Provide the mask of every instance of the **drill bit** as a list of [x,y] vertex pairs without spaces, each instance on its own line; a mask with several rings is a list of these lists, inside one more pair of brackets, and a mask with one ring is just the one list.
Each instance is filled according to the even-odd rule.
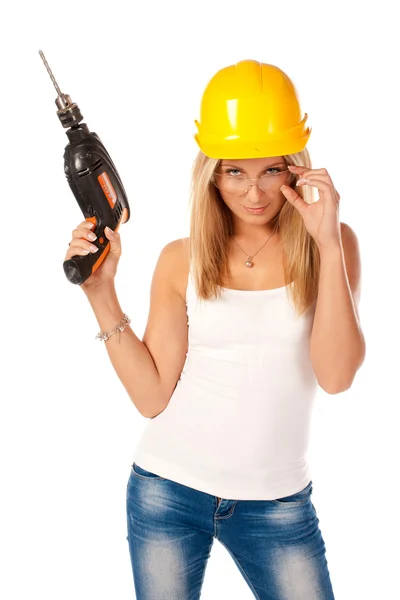
[[39,53],[44,63],[50,77],[54,85],[57,92],[58,96],[62,96],[63,95],[57,83],[49,66],[43,52],[39,49]]
[[72,105],[73,103],[69,95],[62,93],[49,66],[43,52],[39,49],[39,53],[43,61],[49,75],[53,83],[59,97],[55,101],[58,108],[62,110]]

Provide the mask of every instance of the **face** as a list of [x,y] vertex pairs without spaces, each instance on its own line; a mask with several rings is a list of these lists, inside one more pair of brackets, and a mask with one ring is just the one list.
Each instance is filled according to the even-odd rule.
[[[223,200],[231,211],[234,226],[234,230],[244,233],[251,230],[253,226],[265,225],[263,229],[278,214],[286,200],[280,189],[281,185],[293,182],[293,177],[287,170],[287,163],[283,156],[276,157],[245,159],[223,159],[216,173],[215,180]],[[233,179],[246,177],[254,179],[240,184]],[[258,182],[263,189],[259,188],[255,178],[265,176]],[[260,211],[246,210],[259,207],[266,207]]]

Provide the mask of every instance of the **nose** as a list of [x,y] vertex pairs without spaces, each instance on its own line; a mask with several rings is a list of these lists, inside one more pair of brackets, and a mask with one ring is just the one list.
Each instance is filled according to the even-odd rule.
[[259,203],[260,194],[264,194],[266,192],[259,187],[257,183],[253,183],[255,184],[250,184],[247,190],[246,196],[248,200],[255,203]]

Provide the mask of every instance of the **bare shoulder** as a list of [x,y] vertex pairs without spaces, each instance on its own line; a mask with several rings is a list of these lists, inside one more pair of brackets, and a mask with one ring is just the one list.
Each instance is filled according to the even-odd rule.
[[[159,255],[152,279],[151,285],[149,314],[142,342],[146,346],[152,357],[159,376],[160,385],[157,389],[160,393],[159,408],[163,410],[167,405],[176,386],[183,368],[188,349],[188,320],[185,299],[181,295],[180,287],[185,267],[183,257],[182,240],[174,240],[163,247]],[[141,413],[151,418],[155,416],[154,412],[150,414]]]
[[189,238],[180,238],[171,241],[164,246],[164,250],[170,254],[171,256],[176,255],[182,255],[182,258],[188,250],[188,246]]
[[170,280],[172,285],[175,290],[182,298],[186,303],[186,290],[189,268],[189,238],[179,238],[166,244],[162,250],[166,263],[166,275]]

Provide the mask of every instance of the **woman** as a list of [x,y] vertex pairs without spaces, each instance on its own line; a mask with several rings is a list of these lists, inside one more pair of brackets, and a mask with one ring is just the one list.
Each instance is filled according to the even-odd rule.
[[[319,521],[311,499],[312,481],[307,459],[308,436],[313,404],[318,385],[331,395],[347,390],[364,359],[365,345],[356,307],[360,291],[360,260],[356,236],[352,229],[339,221],[339,196],[326,169],[312,169],[306,145],[311,132],[301,117],[296,91],[289,77],[277,67],[249,60],[220,70],[204,90],[196,140],[200,148],[193,170],[190,237],[167,244],[161,252],[152,281],[149,318],[142,342],[137,338],[119,304],[113,283],[122,248],[119,233],[106,233],[112,248],[103,265],[82,285],[97,318],[112,364],[139,412],[150,420],[137,448],[127,487],[127,530],[136,595],[139,600],[182,600],[199,598],[214,537],[229,551],[256,599],[328,600],[334,598]],[[67,258],[91,249],[86,221],[74,231]],[[319,201],[313,202],[312,188],[319,192]]]

